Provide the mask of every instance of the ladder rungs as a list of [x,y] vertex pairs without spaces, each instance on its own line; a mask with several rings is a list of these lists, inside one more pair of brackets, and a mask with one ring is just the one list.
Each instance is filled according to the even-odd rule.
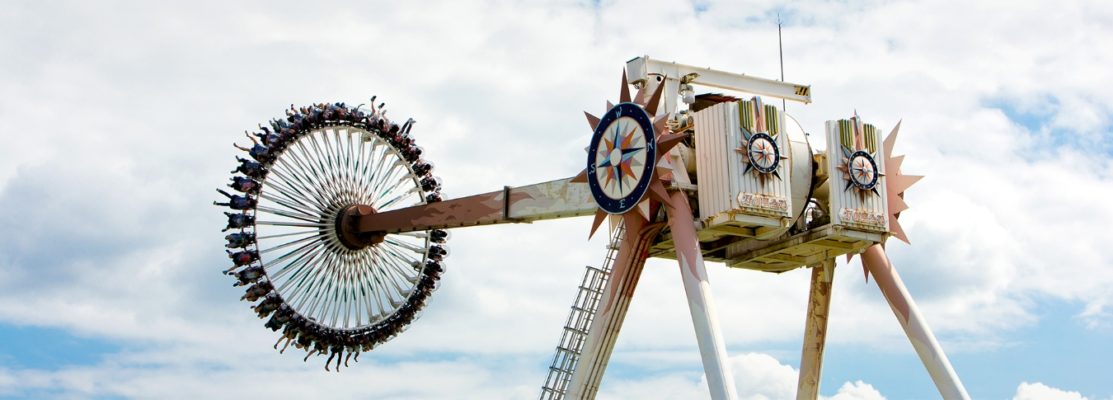
[[587,335],[588,333],[587,331],[579,329],[577,329],[573,327],[566,326],[563,328],[567,331],[578,333],[582,335]]
[[562,400],[578,364],[578,360],[598,308],[605,286],[609,280],[625,230],[624,224],[615,229],[606,247],[608,250],[601,269],[588,265],[579,286],[579,290],[570,309],[569,315],[551,364],[549,373],[540,396],[542,400]]
[[589,287],[583,286],[582,285],[578,287],[583,291],[585,291],[593,293],[602,293],[602,288],[597,289]]

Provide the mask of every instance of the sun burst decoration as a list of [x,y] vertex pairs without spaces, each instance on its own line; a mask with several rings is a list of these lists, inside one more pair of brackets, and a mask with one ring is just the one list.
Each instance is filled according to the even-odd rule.
[[920,175],[904,175],[900,169],[905,155],[893,156],[892,153],[901,123],[898,122],[883,142],[884,163],[887,180],[886,194],[889,214],[889,230],[892,236],[911,244],[898,220],[900,213],[910,207],[904,200],[904,194],[907,189],[924,177]]
[[672,207],[665,183],[672,180],[672,168],[667,156],[670,150],[686,138],[686,134],[671,133],[667,125],[667,113],[657,114],[664,87],[664,77],[657,81],[649,79],[631,99],[627,76],[624,70],[618,105],[607,102],[607,110],[601,119],[585,111],[586,119],[593,131],[592,141],[588,149],[587,167],[571,181],[589,183],[593,197],[599,206],[588,238],[592,237],[604,220],[612,218],[611,226],[616,226],[618,220],[629,218],[641,218],[647,221],[652,220],[650,211],[655,203]]
[[[900,213],[908,209],[908,205],[904,200],[905,191],[924,177],[920,175],[904,175],[901,168],[905,155],[893,156],[893,150],[901,124],[899,120],[884,140],[882,152],[886,181],[886,196],[888,208],[888,223],[890,235],[910,245],[909,240],[899,221]],[[853,158],[849,158],[847,166],[839,166],[845,178],[853,171]],[[869,278],[868,271],[863,264],[863,273],[867,282]],[[853,254],[847,254],[848,261],[852,258]],[[855,114],[855,127],[858,123],[858,118]],[[870,191],[877,193],[875,189]],[[880,245],[885,246],[884,241]],[[846,150],[844,146],[844,154]]]

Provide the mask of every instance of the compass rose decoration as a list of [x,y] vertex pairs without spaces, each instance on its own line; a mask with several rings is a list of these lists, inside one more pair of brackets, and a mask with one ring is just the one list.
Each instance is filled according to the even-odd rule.
[[[741,128],[742,142],[735,151],[741,155],[741,162],[746,165],[743,174],[753,171],[762,185],[772,178],[782,179],[779,174],[780,161],[788,158],[780,152],[780,150],[774,137],[777,133],[768,129],[765,120],[765,109],[759,97],[754,97],[753,102],[739,102],[740,107],[753,107],[755,119],[752,128],[758,133],[752,133],[744,121]],[[739,112],[745,114],[746,109]]]
[[648,189],[649,179],[639,179],[651,175],[651,170],[656,151],[653,130],[647,113],[643,108],[633,103],[625,102],[613,107],[605,114],[596,128],[589,148],[588,161],[589,185],[600,208],[612,214],[621,214],[637,205]]
[[842,143],[843,163],[837,167],[842,173],[843,179],[847,181],[844,191],[856,189],[861,197],[863,198],[871,193],[880,196],[877,188],[880,178],[885,175],[880,173],[876,159],[876,151],[871,153],[866,143],[865,128],[856,112],[851,119],[853,149]]
[[671,207],[670,198],[664,184],[672,178],[671,167],[666,156],[672,148],[685,138],[686,134],[672,134],[667,127],[667,114],[656,115],[664,87],[662,76],[655,82],[646,82],[632,99],[627,78],[624,70],[619,102],[616,106],[608,101],[606,113],[600,118],[585,112],[589,124],[594,131],[588,150],[586,169],[573,178],[571,182],[583,182],[588,184],[595,202],[599,206],[589,237],[593,234],[608,216],[625,218],[638,216],[651,221],[650,202],[656,202]]

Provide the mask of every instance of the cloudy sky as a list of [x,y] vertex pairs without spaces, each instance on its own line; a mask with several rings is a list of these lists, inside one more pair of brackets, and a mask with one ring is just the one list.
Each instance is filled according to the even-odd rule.
[[[342,100],[356,105],[376,93],[387,101],[392,117],[418,120],[414,133],[453,197],[569,176],[580,170],[590,133],[581,111],[602,112],[606,99],[615,100],[624,61],[640,55],[773,78],[778,77],[776,19],[783,19],[787,80],[813,85],[814,104],[787,106],[808,132],[820,132],[824,120],[848,117],[854,111],[885,129],[904,119],[897,152],[908,155],[904,171],[928,176],[907,195],[912,208],[901,219],[914,245],[890,245],[890,255],[974,399],[1113,399],[1108,362],[1113,356],[1113,264],[1107,227],[1113,218],[1113,77],[1113,7],[1102,3],[977,2],[557,2],[178,2],[8,2],[0,10],[0,339],[0,398],[444,398],[515,399],[536,397],[584,266],[602,261],[603,239],[586,240],[589,218],[456,230],[444,283],[412,329],[337,375],[270,348],[277,336],[264,328],[221,271],[227,267],[214,188],[227,181],[242,131],[281,114],[291,104]],[[807,295],[807,269],[775,275],[708,265],[740,399],[783,399],[794,395]],[[879,292],[855,263],[837,268],[821,394],[828,399],[926,399],[938,395]],[[676,264],[649,260],[599,396],[612,399],[708,397]]]

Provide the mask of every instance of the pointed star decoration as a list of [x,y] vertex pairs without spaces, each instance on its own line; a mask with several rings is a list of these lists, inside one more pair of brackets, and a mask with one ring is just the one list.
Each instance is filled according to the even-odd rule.
[[[888,209],[888,220],[890,235],[910,245],[910,242],[899,221],[900,213],[910,207],[904,200],[904,194],[907,189],[924,177],[917,175],[904,175],[900,169],[905,155],[893,156],[893,150],[902,121],[898,121],[887,137],[883,141],[883,161],[887,174],[883,176],[887,179],[886,194]],[[854,169],[840,167],[845,177]],[[867,283],[869,279],[868,271],[863,264],[863,272]],[[854,254],[848,254],[848,262]],[[856,137],[856,142],[861,139]]]
[[900,169],[905,156],[893,156],[892,152],[899,130],[901,122],[898,121],[890,133],[884,140],[884,161],[885,169],[888,173],[887,178],[888,179],[886,192],[889,216],[889,229],[892,236],[908,244],[910,242],[898,220],[900,213],[910,208],[904,200],[904,191],[924,177],[920,175],[904,175]]
[[655,203],[672,207],[665,183],[672,180],[672,170],[667,156],[670,150],[682,141],[688,135],[671,133],[666,125],[668,113],[657,114],[664,87],[664,83],[646,82],[631,100],[627,76],[624,70],[618,105],[607,102],[607,110],[601,118],[585,112],[586,119],[594,133],[589,147],[587,168],[573,178],[572,182],[588,183],[598,207],[589,236],[593,235],[606,218],[642,218],[647,221],[651,220],[650,210]]

